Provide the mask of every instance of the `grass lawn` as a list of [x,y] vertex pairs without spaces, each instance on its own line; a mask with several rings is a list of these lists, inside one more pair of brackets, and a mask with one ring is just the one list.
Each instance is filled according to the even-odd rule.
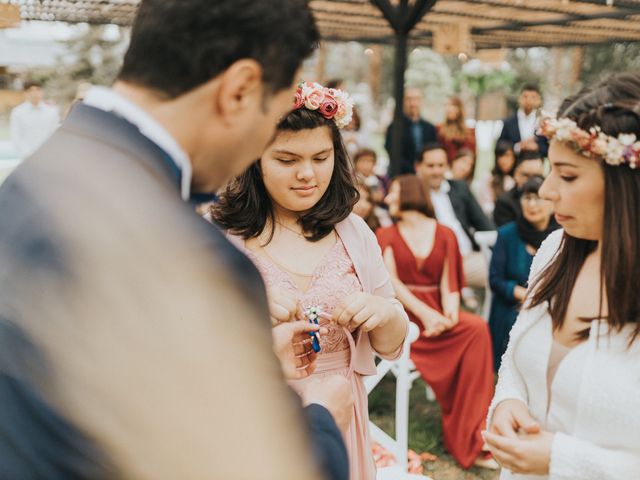
[[[435,480],[498,480],[499,472],[478,468],[472,468],[466,471],[459,467],[451,456],[445,451],[441,438],[440,409],[437,403],[426,399],[424,382],[420,378],[414,382],[410,395],[409,430],[409,447],[418,453],[429,452],[439,457],[437,461],[424,463],[424,474],[429,476]],[[369,396],[369,409],[371,420],[389,434],[394,435],[395,393],[395,381],[393,375],[387,375],[373,391]]]

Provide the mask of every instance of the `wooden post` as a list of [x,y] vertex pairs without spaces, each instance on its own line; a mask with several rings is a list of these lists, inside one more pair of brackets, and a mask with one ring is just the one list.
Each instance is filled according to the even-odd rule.
[[401,172],[402,160],[403,121],[404,117],[403,109],[404,95],[404,81],[407,64],[407,44],[409,35],[415,26],[433,6],[437,0],[416,0],[410,8],[408,0],[399,0],[398,5],[393,5],[390,0],[370,0],[373,5],[380,9],[394,31],[395,35],[394,88],[395,108],[392,131],[389,172],[391,177]]

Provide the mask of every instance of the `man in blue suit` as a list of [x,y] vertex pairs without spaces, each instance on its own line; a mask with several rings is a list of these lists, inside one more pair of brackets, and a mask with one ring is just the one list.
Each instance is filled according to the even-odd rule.
[[[389,173],[392,175],[415,173],[415,162],[419,161],[419,157],[425,145],[437,142],[437,132],[435,126],[421,117],[421,113],[423,97],[422,92],[417,88],[405,88],[403,109],[404,109],[402,141],[402,156],[398,171]],[[385,141],[385,148],[391,155],[391,143],[394,124],[392,122],[387,129]]]
[[504,121],[502,130],[498,140],[509,140],[514,146],[514,151],[517,155],[522,151],[531,151],[538,152],[543,159],[547,156],[548,146],[548,141],[543,137],[536,134],[539,109],[541,105],[541,95],[538,87],[531,84],[526,84],[522,89],[518,99],[519,107],[517,111],[514,115],[507,117]]
[[9,176],[0,189],[0,477],[4,480],[105,479],[347,479],[347,454],[334,418],[344,425],[339,404],[351,411],[348,383],[305,392],[306,413],[284,381],[282,369],[274,353],[265,289],[256,268],[221,232],[194,212],[193,198],[213,193],[257,159],[274,134],[276,123],[291,107],[301,61],[311,53],[319,37],[306,1],[258,2],[251,0],[142,0],[121,71],[112,89],[96,87],[76,106],[56,133]]

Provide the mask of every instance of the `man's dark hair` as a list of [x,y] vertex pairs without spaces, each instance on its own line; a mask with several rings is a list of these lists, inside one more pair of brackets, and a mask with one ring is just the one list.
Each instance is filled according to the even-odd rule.
[[544,161],[541,155],[538,151],[528,151],[524,150],[526,151],[521,151],[519,155],[517,155],[515,164],[514,169],[523,163],[523,162],[533,160],[537,160],[541,162],[545,162]]
[[273,2],[246,0],[142,0],[132,30],[130,43],[118,79],[154,89],[171,98],[175,98],[215,78],[239,59],[254,59],[263,67],[263,84],[270,94],[290,86],[301,63],[314,49],[320,38],[312,15],[305,0],[284,0]]
[[524,84],[521,89],[521,93],[522,93],[526,91],[533,91],[539,94],[541,94],[541,92],[539,86],[535,84],[529,83],[525,84]]
[[442,144],[441,144],[437,142],[430,142],[425,144],[415,161],[418,164],[422,162],[425,153],[436,150],[442,150],[446,152],[446,151]]
[[24,91],[28,91],[29,89],[34,87],[38,88],[42,88],[43,86],[41,82],[33,80],[29,80],[24,83]]
[[539,190],[544,182],[544,177],[539,175],[534,175],[536,176],[531,177],[526,181],[521,190],[522,195],[530,194],[534,194],[538,195]]
[[[359,198],[353,166],[350,161],[339,130],[334,121],[326,119],[319,112],[300,108],[289,113],[277,126],[277,133],[288,131],[293,132],[324,127],[328,128],[332,137],[334,152],[334,168],[328,189],[319,201],[311,209],[300,216],[298,220],[307,239],[311,241],[318,241],[332,232],[336,224],[348,217]],[[273,205],[263,181],[260,161],[257,161],[244,173],[228,184],[218,203],[211,210],[213,220],[223,229],[228,229],[233,233],[247,239],[259,236],[270,222],[272,237],[275,220]]]

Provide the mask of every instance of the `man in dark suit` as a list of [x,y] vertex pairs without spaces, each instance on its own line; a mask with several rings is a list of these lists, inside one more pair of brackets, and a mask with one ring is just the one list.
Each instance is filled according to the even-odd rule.
[[[421,118],[422,101],[423,99],[421,89],[413,88],[406,88],[404,95],[404,102],[403,106],[404,110],[403,124],[402,159],[399,172],[392,172],[395,174],[415,173],[414,165],[420,153],[425,145],[437,141],[437,134],[435,126],[429,122]],[[391,149],[392,133],[394,124],[392,123],[388,128],[386,133],[385,146],[386,150],[391,154]]]
[[[277,120],[291,108],[299,66],[319,39],[306,1],[256,2],[248,0],[142,0],[122,69],[112,89],[93,88],[52,137],[13,172],[0,189],[0,452],[0,479],[271,479],[328,478],[345,480],[349,474],[346,451],[332,414],[341,426],[348,422],[350,387],[344,379],[305,390],[306,422],[298,400],[284,382],[282,366],[274,355],[265,288],[254,265],[228,242],[225,235],[196,214],[191,198],[216,191],[258,157],[272,137]],[[277,338],[294,342],[295,329],[285,325]],[[306,361],[281,353],[280,362],[298,361],[302,367]],[[306,353],[305,344],[291,343],[297,354]]]
[[548,148],[548,142],[545,137],[536,134],[537,123],[538,119],[538,112],[541,105],[541,95],[538,87],[531,84],[527,84],[522,89],[518,99],[519,107],[515,114],[506,118],[503,123],[503,128],[498,140],[509,140],[514,146],[514,151],[516,155],[523,151],[529,151],[538,152],[543,159],[547,156]]
[[438,222],[452,229],[456,235],[463,263],[466,285],[473,288],[483,288],[487,280],[487,265],[473,237],[476,231],[494,230],[495,226],[484,214],[480,206],[465,182],[454,180],[446,180],[445,175],[448,165],[446,152],[442,146],[436,143],[432,143],[425,146],[420,158],[415,167],[417,175],[421,180],[426,190],[430,192],[430,197]]
[[529,151],[522,151],[516,158],[516,164],[514,170],[514,178],[516,185],[510,190],[499,196],[496,201],[493,215],[495,224],[499,227],[505,224],[516,220],[518,216],[522,213],[522,209],[520,200],[522,187],[532,177],[544,175],[544,162],[539,152]]

